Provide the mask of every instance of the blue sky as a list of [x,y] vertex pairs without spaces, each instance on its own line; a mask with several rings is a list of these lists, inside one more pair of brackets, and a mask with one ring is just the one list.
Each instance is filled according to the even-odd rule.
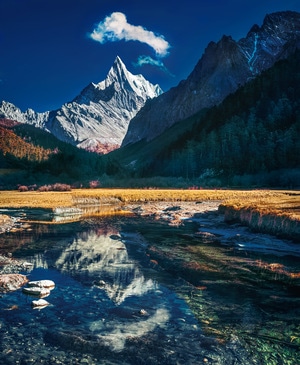
[[0,100],[10,101],[23,110],[31,108],[37,111],[54,110],[75,97],[91,82],[97,83],[103,80],[117,55],[122,59],[129,71],[135,74],[141,74],[152,83],[158,83],[165,92],[189,76],[210,41],[218,42],[223,35],[231,35],[236,41],[244,37],[253,24],[261,25],[265,15],[276,11],[291,10],[300,12],[300,0],[175,0],[171,1],[157,0],[146,1],[138,0],[0,0]]

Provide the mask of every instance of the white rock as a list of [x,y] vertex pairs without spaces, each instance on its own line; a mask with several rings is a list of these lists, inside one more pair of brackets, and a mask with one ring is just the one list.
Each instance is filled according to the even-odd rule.
[[33,300],[32,302],[32,306],[35,308],[39,308],[44,307],[48,305],[49,305],[49,301],[48,303],[47,301],[43,299],[38,299],[40,300]]
[[29,262],[23,262],[22,266],[27,269],[28,268],[34,267],[33,266],[33,264]]
[[41,297],[45,297],[49,295],[50,295],[50,290],[46,288],[34,287],[24,287],[23,289],[23,293],[35,296]]
[[47,288],[52,289],[55,287],[55,283],[51,280],[40,280],[38,281],[30,281],[28,284],[29,288],[30,287]]
[[148,315],[148,313],[145,309],[141,309],[139,312],[140,315],[144,316]]

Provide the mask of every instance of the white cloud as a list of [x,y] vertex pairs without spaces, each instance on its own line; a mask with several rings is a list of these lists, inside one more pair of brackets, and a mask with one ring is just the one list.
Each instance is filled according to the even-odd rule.
[[164,57],[168,54],[168,50],[170,47],[169,43],[165,40],[163,36],[154,33],[141,26],[137,26],[129,24],[126,17],[124,13],[118,12],[114,12],[99,23],[90,35],[92,39],[101,43],[111,42],[116,41],[122,40],[129,41],[138,41],[147,44],[155,50],[157,56]]
[[138,60],[136,64],[136,65],[141,66],[145,64],[149,64],[160,67],[160,68],[164,68],[165,67],[162,61],[160,60],[156,60],[149,56],[139,56]]
[[142,66],[146,64],[150,64],[150,65],[158,67],[171,76],[175,76],[174,75],[170,73],[170,72],[166,67],[163,62],[159,59],[153,59],[152,57],[148,56],[139,56],[138,59],[139,60],[135,63],[133,64],[136,66]]

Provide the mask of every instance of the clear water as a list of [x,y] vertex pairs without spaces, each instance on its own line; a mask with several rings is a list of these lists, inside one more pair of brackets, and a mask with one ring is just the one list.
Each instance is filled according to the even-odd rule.
[[25,230],[0,235],[1,254],[11,252],[13,257],[32,263],[32,268],[26,272],[30,280],[51,279],[57,284],[48,297],[44,298],[50,304],[42,309],[33,309],[31,303],[34,298],[25,294],[20,290],[2,295],[0,299],[0,364],[244,364],[276,364],[300,365],[300,285],[299,281],[300,263],[297,246],[285,254],[281,252],[277,255],[261,247],[246,249],[250,242],[238,242],[231,246],[220,241],[214,236],[200,237],[193,235],[199,228],[193,223],[187,223],[182,227],[171,227],[164,223],[133,217],[112,217],[108,218],[92,218],[75,223],[63,224],[32,224]]

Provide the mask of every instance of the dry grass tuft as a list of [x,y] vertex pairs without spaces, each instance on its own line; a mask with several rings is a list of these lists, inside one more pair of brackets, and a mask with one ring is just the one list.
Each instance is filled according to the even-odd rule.
[[224,202],[224,206],[231,207],[236,210],[246,209],[253,212],[258,212],[262,215],[271,215],[287,217],[294,220],[300,220],[300,192],[294,191],[277,191],[277,193],[273,195],[263,195],[260,197],[250,197],[246,199],[242,200],[236,199],[229,199]]

